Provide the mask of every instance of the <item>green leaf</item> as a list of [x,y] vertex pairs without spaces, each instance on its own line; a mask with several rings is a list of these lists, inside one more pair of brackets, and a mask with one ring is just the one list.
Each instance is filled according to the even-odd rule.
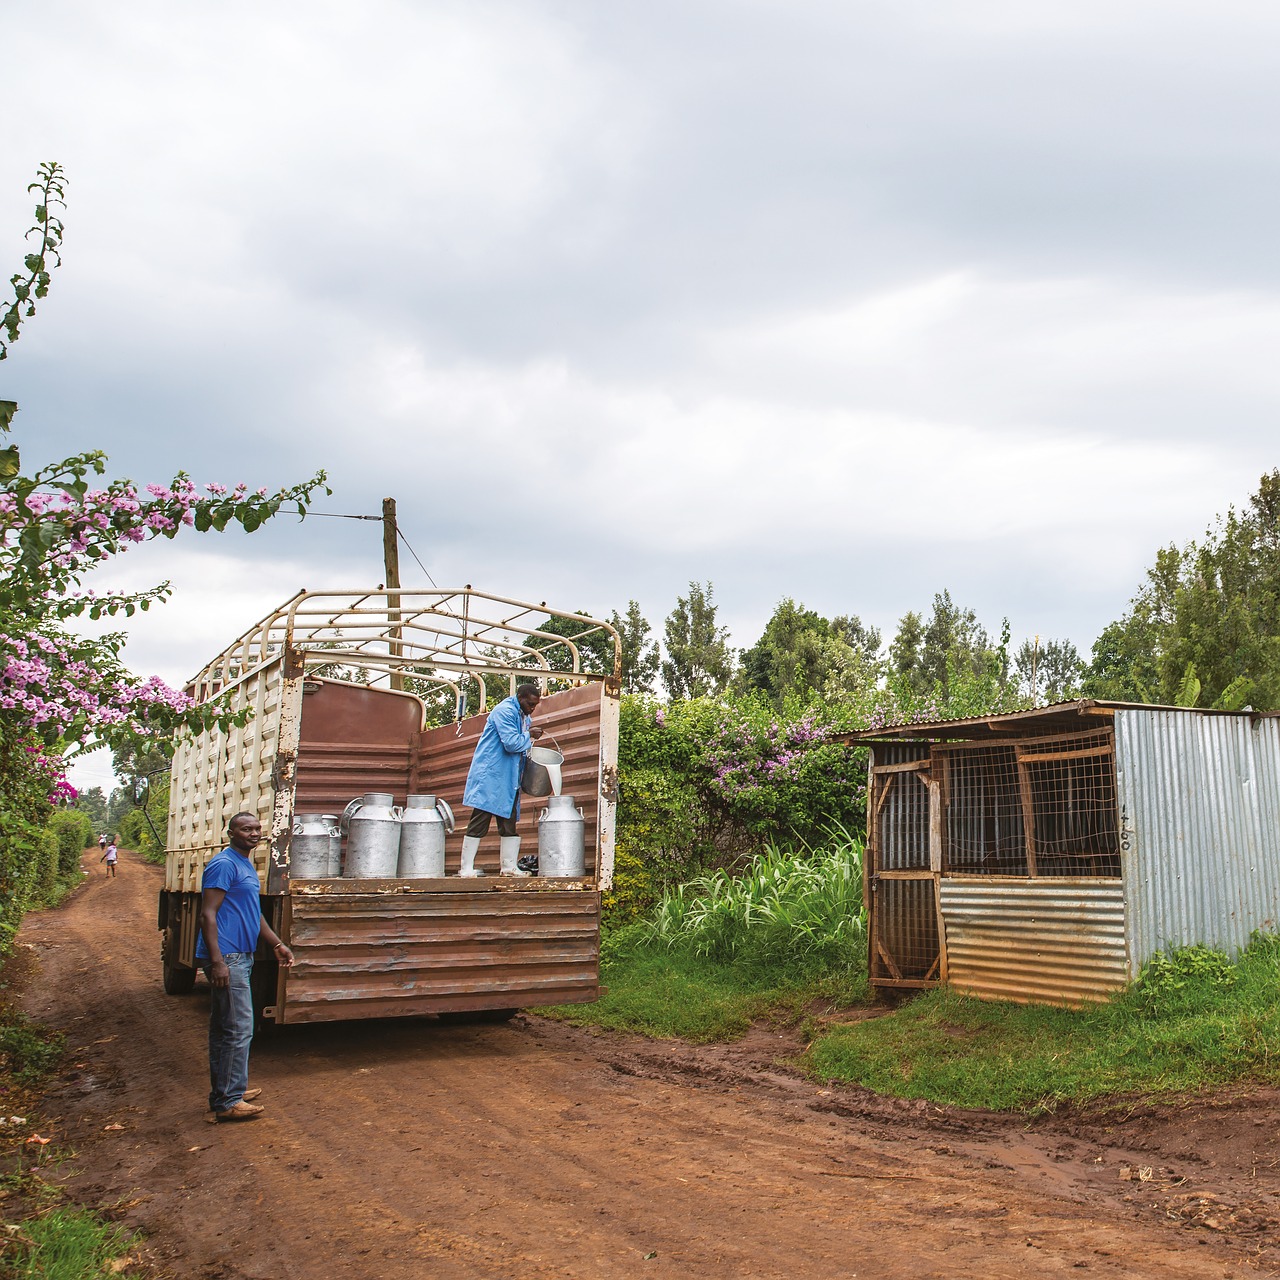
[[19,450],[17,446],[13,446],[6,449],[0,450],[0,480],[6,480],[11,479],[18,474],[20,466]]
[[1175,705],[1182,707],[1192,707],[1196,706],[1200,696],[1201,688],[1201,682],[1197,676],[1194,663],[1188,663],[1178,693]]
[[8,433],[11,428],[11,422],[18,409],[18,403],[7,400],[0,400],[0,432]]

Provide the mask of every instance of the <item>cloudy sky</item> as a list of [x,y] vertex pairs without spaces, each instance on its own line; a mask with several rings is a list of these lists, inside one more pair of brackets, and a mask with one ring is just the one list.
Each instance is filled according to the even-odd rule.
[[[604,613],[636,597],[656,629],[690,579],[709,580],[736,644],[753,643],[776,602],[787,594],[826,614],[854,612],[885,629],[945,587],[994,628],[1072,638],[1082,650],[1124,607],[1158,545],[1195,536],[1274,465],[1279,365],[1280,10],[1267,4],[1150,2],[695,0],[614,6],[575,0],[150,3],[43,2],[1,16],[9,87],[0,171],[0,240],[15,268],[36,164],[58,158],[70,177],[65,263],[41,312],[0,370],[0,394],[20,401],[25,460],[101,446],[119,475],[278,485],[327,468],[330,512],[376,513],[387,494],[432,578]],[[130,552],[101,586],[174,581],[175,601],[135,630],[133,666],[177,682],[294,589],[372,585],[382,579],[378,525],[320,519]]]

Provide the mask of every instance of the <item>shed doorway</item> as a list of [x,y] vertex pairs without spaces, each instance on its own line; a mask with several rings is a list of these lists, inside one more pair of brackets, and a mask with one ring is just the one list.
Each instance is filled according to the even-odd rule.
[[930,772],[929,756],[876,765],[871,772],[871,819],[867,882],[872,981],[878,986],[916,988],[930,985],[946,977],[938,907],[939,860],[936,846],[941,814],[939,792]]

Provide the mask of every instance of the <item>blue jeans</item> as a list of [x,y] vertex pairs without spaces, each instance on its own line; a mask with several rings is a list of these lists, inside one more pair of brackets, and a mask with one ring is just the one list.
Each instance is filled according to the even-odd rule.
[[[223,956],[229,971],[229,987],[211,986],[209,1037],[210,1090],[209,1105],[211,1112],[227,1111],[241,1100],[248,1083],[248,1059],[253,1030],[253,1005],[250,982],[254,958],[253,953],[230,953]],[[211,967],[206,964],[206,976]]]

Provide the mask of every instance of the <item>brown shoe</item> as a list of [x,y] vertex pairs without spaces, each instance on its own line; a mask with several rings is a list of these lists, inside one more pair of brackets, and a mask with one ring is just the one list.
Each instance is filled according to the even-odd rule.
[[245,1121],[255,1119],[262,1115],[265,1110],[264,1106],[251,1104],[242,1100],[238,1102],[228,1109],[223,1111],[212,1113],[216,1123]]
[[246,1089],[242,1096],[242,1100],[247,1103],[253,1101],[263,1093],[261,1088]]

